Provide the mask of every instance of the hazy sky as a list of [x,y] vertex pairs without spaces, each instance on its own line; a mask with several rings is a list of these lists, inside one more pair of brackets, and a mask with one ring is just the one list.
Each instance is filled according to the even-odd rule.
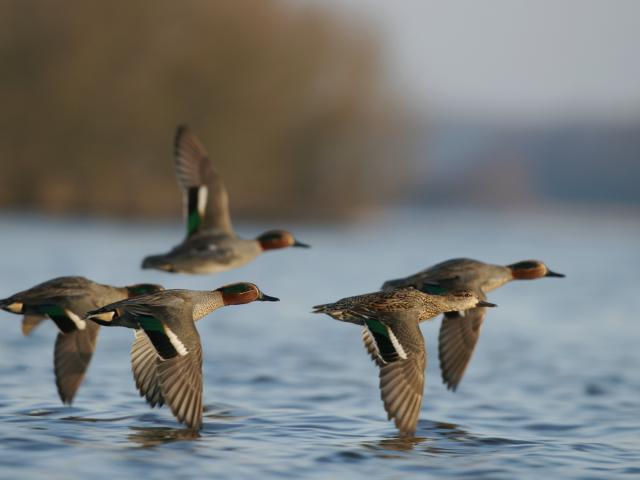
[[[510,118],[591,117],[622,118],[640,115],[640,0],[466,0],[462,1],[404,0],[331,0],[332,5],[349,15],[372,20],[382,33],[390,64],[389,74],[404,85],[420,103],[449,112],[470,113]],[[316,0],[325,6],[329,2]]]

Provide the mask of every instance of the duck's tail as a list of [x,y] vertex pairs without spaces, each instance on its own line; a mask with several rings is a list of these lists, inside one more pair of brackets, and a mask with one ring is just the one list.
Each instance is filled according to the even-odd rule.
[[313,306],[312,314],[313,313],[324,313],[329,314],[336,310],[333,309],[334,304],[322,304],[320,305]]
[[12,297],[0,300],[0,309],[13,313],[19,314],[24,313],[24,303],[17,301]]
[[109,308],[109,306],[105,306],[95,310],[90,311],[85,315],[85,319],[94,321],[96,323],[103,326],[110,326],[115,325],[114,320],[118,318],[118,313],[116,309]]
[[324,313],[337,320],[349,323],[353,323],[358,325],[362,325],[364,324],[363,320],[346,309],[337,307],[335,303],[330,304],[326,304],[318,305],[313,307],[312,313]]

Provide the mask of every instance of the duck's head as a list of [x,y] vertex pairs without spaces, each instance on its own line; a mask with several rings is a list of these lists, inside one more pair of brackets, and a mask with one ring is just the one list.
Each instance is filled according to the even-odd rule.
[[170,273],[174,273],[175,269],[173,265],[168,261],[164,255],[152,255],[144,258],[141,267],[143,269],[153,269],[162,270]]
[[470,290],[449,290],[441,287],[438,290],[435,285],[429,288],[433,301],[441,306],[442,310],[446,312],[451,311],[463,311],[471,308],[480,307],[494,307],[498,305],[483,300],[474,292]]
[[547,277],[556,277],[560,278],[565,277],[565,275],[551,271],[544,262],[536,260],[525,260],[506,266],[510,269],[513,279],[520,280],[529,280]]
[[310,248],[310,246],[298,241],[293,235],[293,234],[285,230],[271,230],[260,235],[257,239],[263,250],[269,250],[290,247]]
[[214,292],[220,292],[224,305],[236,305],[250,303],[254,301],[279,301],[279,299],[265,294],[254,284],[246,282],[240,282],[218,288]]
[[163,286],[156,284],[149,284],[144,283],[140,284],[136,284],[124,287],[127,290],[128,298],[131,298],[139,296],[164,290]]

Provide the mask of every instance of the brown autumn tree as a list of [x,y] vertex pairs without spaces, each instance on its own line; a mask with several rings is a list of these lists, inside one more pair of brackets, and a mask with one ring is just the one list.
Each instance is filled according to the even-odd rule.
[[324,11],[275,0],[170,0],[113,2],[86,0],[6,0],[0,3],[0,208],[28,208],[50,212],[93,213],[113,215],[178,215],[181,208],[173,172],[171,141],[176,124],[186,121],[204,142],[227,184],[234,213],[253,215],[331,217],[352,214],[389,193],[400,170],[401,158],[386,159],[387,147],[398,132],[395,103],[381,79],[380,53],[373,33],[357,23],[344,21]]

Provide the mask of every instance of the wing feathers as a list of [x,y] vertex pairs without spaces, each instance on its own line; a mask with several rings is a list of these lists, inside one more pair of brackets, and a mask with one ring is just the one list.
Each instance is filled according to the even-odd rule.
[[45,321],[46,317],[41,315],[33,314],[25,314],[22,321],[22,334],[26,336],[30,334],[33,330],[39,326],[41,322]]
[[202,422],[202,357],[200,345],[198,343],[189,349],[190,354],[182,356],[178,356],[168,360],[157,359],[157,366],[158,376],[166,404],[170,406],[172,412],[181,423],[185,423],[189,428],[200,429]]
[[132,346],[131,355],[132,370],[136,386],[141,396],[144,396],[147,402],[152,407],[164,405],[164,400],[157,375],[157,359],[158,355],[153,345],[143,330],[135,330],[135,340]]
[[380,385],[381,395],[389,420],[393,419],[396,426],[402,434],[411,434],[415,432],[422,402],[424,385],[424,369],[426,365],[426,355],[418,353],[406,359],[400,359],[381,368],[380,373]]
[[67,333],[58,333],[54,349],[54,370],[58,392],[63,403],[71,404],[76,393],[84,378],[92,357],[96,345],[99,326],[92,322],[87,322],[87,327],[83,330],[78,330]]
[[439,356],[443,382],[451,390],[456,390],[463,376],[472,356],[479,337],[481,328],[486,312],[486,308],[475,308],[466,311],[464,317],[455,312],[445,314],[441,326],[439,336]]
[[228,205],[228,195],[221,177],[211,164],[204,147],[197,137],[185,126],[180,126],[176,132],[175,143],[175,158],[176,172],[184,197],[187,225],[187,237],[206,231],[212,231],[231,235],[233,232]]

